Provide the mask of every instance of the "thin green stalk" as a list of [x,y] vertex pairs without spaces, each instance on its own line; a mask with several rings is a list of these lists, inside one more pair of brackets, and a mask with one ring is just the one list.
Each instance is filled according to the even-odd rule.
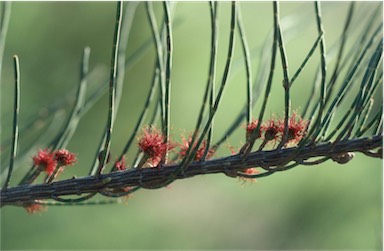
[[[318,133],[321,129],[320,124],[321,123],[323,119],[323,115],[325,107],[325,101],[327,89],[326,88],[326,74],[327,70],[326,59],[326,53],[324,36],[322,36],[321,39],[319,48],[320,48],[321,70],[320,94],[319,105],[319,110],[317,116],[317,117],[312,125],[312,129],[308,134],[310,137],[314,130],[317,130]],[[322,21],[320,4],[317,0],[314,4],[315,8],[316,18],[317,27],[319,35],[324,33],[324,31]],[[316,136],[313,136],[313,142],[316,138]]]
[[161,126],[163,128],[165,128],[165,120],[166,122],[165,115],[165,95],[166,70],[164,64],[163,46],[161,41],[162,41],[158,28],[155,15],[153,9],[152,2],[148,1],[147,0],[146,5],[147,16],[149,20],[152,33],[152,35],[155,45],[157,57],[157,67],[159,68],[160,72],[160,78],[159,87],[162,99],[160,105],[162,117]]
[[78,125],[79,119],[80,119],[79,115],[85,101],[85,96],[87,88],[87,81],[86,77],[88,73],[89,66],[90,48],[86,47],[83,52],[80,73],[80,82],[77,93],[75,104],[65,126],[63,131],[60,136],[53,148],[56,149],[65,148],[69,142],[73,135]]
[[[306,103],[302,111],[301,116],[302,118],[306,118],[308,117],[307,113],[309,110],[310,105],[314,102],[314,99],[311,97],[315,97],[317,95],[318,91],[319,88],[318,88],[320,81],[320,73],[318,72],[314,78],[311,90]],[[311,113],[313,115],[316,109],[318,104],[316,104]]]
[[[255,106],[259,99],[262,93],[261,90],[265,85],[268,71],[266,69],[270,63],[269,61],[270,53],[270,47],[272,47],[270,36],[264,41],[264,42],[260,49],[254,47],[251,51],[251,59],[255,58],[256,54],[259,54],[259,62],[258,66],[253,83],[252,98],[252,106]],[[296,13],[283,17],[280,21],[286,43],[296,37],[299,31],[302,32],[306,27],[306,20],[309,19],[309,10],[304,11],[299,13],[295,12]],[[233,120],[229,125],[228,128],[216,142],[212,147],[213,149],[217,150],[235,131],[243,122],[246,117],[247,111],[247,101],[246,101],[241,111]],[[238,59],[238,63],[234,63],[231,76],[233,78],[236,73],[240,71],[240,64],[244,60]],[[256,49],[261,50],[256,53]]]
[[[372,119],[365,127],[361,129],[357,135],[357,137],[360,137],[374,125],[379,125],[382,119],[382,116],[383,110],[382,106],[381,106],[377,113],[376,113]],[[378,135],[376,132],[374,135]],[[378,130],[374,130],[375,132]]]
[[357,131],[355,133],[354,138],[357,138],[361,131],[364,127],[367,120],[369,116],[374,103],[374,99],[372,98],[371,98],[368,105],[364,105],[365,109],[363,109],[362,114],[365,112],[365,114],[360,122],[360,126],[359,124]]
[[190,147],[187,151],[186,155],[183,160],[180,170],[185,169],[192,161],[198,149],[210,127],[216,112],[218,108],[219,103],[223,94],[224,89],[226,85],[230,70],[231,66],[234,49],[235,41],[235,34],[234,34],[236,27],[237,7],[236,2],[232,2],[231,13],[230,35],[229,40],[229,44],[226,64],[225,67],[221,83],[216,97],[215,102],[211,108],[210,114],[205,126],[202,131],[199,139],[195,145],[194,142],[195,137],[192,138],[190,145],[195,147]]
[[[214,106],[215,90],[216,72],[217,54],[218,40],[217,36],[218,24],[218,3],[210,1],[211,26],[211,52],[210,63],[209,74],[207,83],[207,87],[206,93],[210,87],[210,95],[209,100],[210,104],[209,106],[210,108]],[[213,127],[214,121],[212,120],[211,126],[208,131],[206,144],[204,154],[201,160],[205,160],[209,152],[210,147],[212,142]],[[202,114],[205,108],[206,98],[206,94],[205,97],[201,109],[199,118],[198,122],[196,126],[195,133],[197,133],[199,129],[201,122]],[[212,110],[209,108],[209,117],[212,113]]]
[[140,187],[133,187],[127,191],[115,192],[116,191],[111,192],[107,191],[100,191],[99,193],[104,196],[109,197],[117,198],[120,197],[127,196],[135,192],[136,192],[142,188]]
[[20,72],[19,59],[17,55],[13,55],[14,63],[14,78],[15,82],[14,93],[14,106],[13,127],[13,134],[12,147],[10,153],[10,159],[7,178],[3,186],[3,190],[6,190],[8,188],[11,178],[13,170],[14,162],[16,157],[18,142],[18,135],[19,137],[18,128],[19,121],[20,101]]
[[285,92],[285,109],[284,126],[284,130],[283,134],[282,139],[278,147],[279,148],[281,148],[287,142],[288,136],[288,129],[289,129],[288,125],[290,114],[291,107],[291,103],[290,92],[291,84],[289,81],[288,63],[285,49],[281,30],[279,18],[279,7],[278,3],[274,0],[273,5],[274,15],[278,30],[278,37],[277,35],[278,40],[280,55],[282,65],[283,73],[283,85]]
[[[377,78],[373,86],[367,94],[366,96],[367,96],[366,102],[364,102],[363,107],[369,109],[364,109],[366,110],[366,114],[363,118],[358,129],[355,134],[355,137],[359,137],[363,134],[361,132],[365,126],[365,124],[370,114],[372,107],[373,107],[374,99],[370,97],[373,97],[375,92],[376,92],[378,86],[382,83],[383,77],[382,73],[381,71],[380,77]],[[382,106],[379,107],[382,108]]]
[[372,85],[373,79],[374,81],[376,71],[382,56],[382,47],[383,49],[382,41],[380,41],[377,48],[373,54],[370,60],[369,64],[363,77],[360,90],[356,98],[356,103],[354,109],[354,113],[346,124],[345,128],[341,131],[337,138],[335,142],[337,142],[350,130],[352,130],[355,125],[355,120],[358,119],[363,109],[364,99],[369,98],[368,96],[364,96],[364,94],[369,93],[369,89]]
[[65,202],[47,201],[41,201],[35,202],[38,204],[48,206],[75,206],[100,205],[104,205],[115,204],[120,203],[120,201],[115,199],[110,199],[112,200],[104,200],[90,201],[72,202]]
[[272,52],[270,67],[264,98],[258,119],[259,122],[257,126],[250,136],[250,138],[243,148],[241,149],[240,153],[242,153],[244,159],[245,158],[246,158],[251,151],[255,142],[256,138],[257,140],[259,129],[260,131],[261,124],[265,111],[267,105],[271,90],[273,79],[275,67],[278,41],[278,24],[276,19],[274,16],[274,26],[273,33]]
[[336,95],[328,109],[320,126],[319,125],[319,130],[315,136],[317,136],[320,130],[324,129],[323,126],[327,124],[331,118],[336,109],[344,98],[352,84],[351,83],[352,79],[354,79],[356,73],[359,68],[362,64],[364,58],[367,54],[367,52],[371,46],[372,46],[373,42],[378,35],[382,28],[379,25],[375,31],[370,40],[362,51],[359,57],[355,62],[351,70],[350,70],[345,78],[343,85],[339,88],[339,92]]
[[352,1],[350,4],[346,20],[343,31],[341,37],[341,45],[340,45],[336,61],[336,65],[330,79],[328,86],[328,90],[327,97],[326,96],[325,104],[329,103],[330,98],[332,94],[336,81],[339,75],[339,69],[341,65],[341,59],[342,59],[347,38],[348,33],[351,26],[351,22],[355,6],[355,2]]
[[[164,110],[165,120],[165,128],[163,128],[164,139],[165,143],[169,143],[170,121],[170,109],[171,87],[171,82],[172,60],[173,49],[172,28],[172,24],[170,12],[169,7],[167,2],[163,2],[163,6],[165,14],[166,39],[166,65],[165,88],[165,97],[164,104],[165,112]],[[167,154],[163,161],[166,163],[167,159],[168,153]]]
[[[325,43],[324,36],[320,35],[325,33],[324,32],[321,15],[320,5],[317,0],[314,4],[315,10],[317,27],[319,36],[321,36],[320,44],[319,48],[320,52],[320,60],[321,58],[320,69],[321,74],[320,77],[320,96],[318,101],[315,107],[314,107],[310,116],[311,118],[311,129],[307,133],[305,139],[306,140],[302,140],[302,144],[306,143],[308,138],[312,137],[312,143],[314,143],[316,138],[322,128],[320,125],[323,120],[323,115],[325,107],[326,91],[327,93],[326,84],[326,73],[327,69],[326,60]],[[314,100],[310,97],[306,106],[305,110],[306,112],[309,106],[309,102]],[[317,108],[319,108],[318,113],[315,119],[312,118]],[[314,84],[315,85],[317,81],[315,81]],[[315,136],[312,135],[315,134]]]
[[59,202],[64,203],[77,203],[85,201],[90,199],[96,195],[97,193],[95,192],[93,192],[79,198],[76,198],[64,199],[54,195],[52,195],[52,199]]
[[115,106],[116,84],[118,57],[118,48],[120,37],[121,26],[122,20],[123,2],[119,1],[117,4],[116,18],[115,31],[113,42],[113,46],[111,62],[110,78],[109,89],[109,107],[107,127],[106,134],[106,138],[103,151],[100,160],[100,164],[96,173],[96,177],[99,177],[107,161],[110,150],[111,142],[111,137],[112,133],[115,114]]
[[[234,49],[235,38],[235,34],[237,10],[236,2],[233,1],[231,5],[231,21],[230,28],[229,45],[228,50],[227,59],[223,75],[221,84],[216,97],[215,102],[212,108],[212,112],[209,117],[204,128],[201,133],[200,137],[194,148],[190,147],[187,151],[186,155],[183,159],[180,165],[173,174],[166,178],[166,180],[160,184],[152,187],[153,189],[163,187],[173,182],[175,178],[178,174],[183,172],[190,164],[193,160],[197,150],[200,145],[204,139],[205,135],[208,131],[208,130],[211,125],[212,120],[216,112],[223,93],[224,89],[226,85],[229,73],[231,66]],[[191,145],[194,146],[193,142]]]
[[[209,117],[212,113],[214,94],[215,72],[217,60],[217,54],[218,38],[217,34],[218,28],[218,19],[217,21],[218,13],[218,8],[217,1],[214,6],[212,1],[208,3],[210,3],[211,23],[211,43],[210,64],[208,78],[204,94],[203,99],[198,116],[193,134],[191,138],[191,142],[189,142],[190,148],[186,151],[186,156],[191,152],[197,138],[204,116],[205,109],[207,104],[208,96],[210,97]],[[205,156],[208,152],[208,147],[207,145]]]
[[[374,135],[382,135],[383,131],[383,118],[382,113],[381,114],[381,116],[379,116],[379,122],[377,124],[376,128],[374,130]],[[382,112],[382,108],[381,107],[381,113]]]
[[252,93],[252,71],[250,55],[249,48],[245,34],[243,26],[241,11],[240,5],[238,8],[237,19],[237,24],[241,43],[244,56],[245,67],[246,71],[246,76],[247,82],[246,80],[247,98],[247,111],[246,116],[247,124],[250,124],[252,121],[252,102],[253,104],[252,98],[253,100]]
[[370,17],[366,23],[365,27],[362,29],[363,31],[361,35],[358,37],[360,38],[358,42],[352,47],[352,51],[355,51],[354,56],[350,56],[352,66],[353,64],[359,57],[359,52],[364,49],[364,44],[366,41],[370,32],[375,25],[375,20],[379,18],[382,20],[382,8],[381,3],[374,9],[373,13],[366,13],[365,16]]
[[316,49],[323,35],[324,34],[319,34],[319,35],[314,44],[313,45],[305,58],[302,63],[289,82],[291,86],[293,83],[299,75],[305,66],[308,61],[311,57]]
[[[353,110],[356,103],[356,99],[353,101],[349,109],[344,115],[337,126],[336,126],[330,134],[326,137],[327,134],[333,119],[334,119],[336,113],[339,106],[344,100],[344,98],[348,95],[345,95],[340,98],[340,101],[333,110],[333,113],[329,114],[331,115],[325,119],[322,127],[320,132],[322,131],[321,135],[320,137],[319,135],[317,140],[323,141],[323,140],[327,141],[331,139],[334,136],[344,123]],[[353,83],[346,87],[346,92],[344,93],[348,94],[348,93],[353,86]],[[320,135],[320,134],[321,133],[317,134]]]
[[[120,30],[121,30],[120,38],[117,47],[118,54],[117,55],[117,69],[115,96],[115,107],[113,117],[113,122],[115,118],[119,107],[122,94],[123,87],[124,83],[125,70],[127,65],[126,54],[126,50],[131,29],[136,9],[138,3],[134,2],[129,2],[125,13],[125,17],[121,24]],[[104,135],[100,142],[90,173],[91,175],[95,174],[96,170],[105,168],[101,166],[102,162],[98,160],[101,152],[101,155],[106,154],[106,150],[101,148],[106,144],[107,135],[109,124],[107,124]],[[107,155],[109,157],[109,151]]]
[[[338,130],[342,128],[342,126],[345,122],[354,109],[356,105],[358,99],[356,98],[355,98],[350,107],[338,124],[335,128],[328,136],[325,140],[326,141],[330,140],[338,131]],[[373,97],[374,92],[382,81],[382,77],[380,77],[370,89],[368,95],[367,93],[367,97]],[[325,128],[323,130],[323,138],[324,138],[326,134],[334,115],[336,111],[336,109],[335,109],[330,118],[324,126],[321,127]],[[371,98],[370,98],[365,102],[363,103],[362,107],[368,107]],[[351,86],[348,87],[351,88]]]
[[[326,97],[325,104],[327,104],[333,90],[334,85],[335,84],[330,82],[335,82],[342,68],[346,67],[346,62],[348,58],[343,61],[343,63],[341,63],[342,54],[343,54],[344,46],[346,39],[347,30],[346,30],[349,25],[351,16],[351,12],[350,12],[347,17],[346,25],[345,26],[341,40],[341,46],[336,45],[332,46],[328,53],[331,54],[332,50],[335,46],[339,46],[337,61],[336,65],[341,65],[335,68],[332,78],[329,83],[328,85],[329,89],[328,93]],[[315,77],[309,97],[314,97],[317,95],[321,79],[321,66],[320,66]],[[307,117],[307,113],[311,104],[315,102],[316,102],[316,100],[312,98],[308,98],[303,110],[302,111],[301,117]],[[320,103],[316,103],[312,110],[310,117],[313,117],[313,115],[318,108]],[[332,56],[331,58],[329,55],[328,60],[331,60]],[[343,48],[340,49],[340,47],[343,47]],[[320,40],[321,36],[319,36]]]

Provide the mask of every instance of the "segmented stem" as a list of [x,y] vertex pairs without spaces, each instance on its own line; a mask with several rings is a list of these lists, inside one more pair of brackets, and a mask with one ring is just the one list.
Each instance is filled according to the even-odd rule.
[[12,145],[10,153],[10,160],[8,169],[8,173],[7,177],[3,186],[3,190],[6,190],[8,188],[11,178],[13,170],[14,162],[16,157],[18,142],[18,138],[19,134],[18,129],[19,120],[20,102],[20,72],[19,59],[17,55],[13,55],[14,63],[14,78],[15,82],[14,93],[14,104],[13,125],[13,136]]

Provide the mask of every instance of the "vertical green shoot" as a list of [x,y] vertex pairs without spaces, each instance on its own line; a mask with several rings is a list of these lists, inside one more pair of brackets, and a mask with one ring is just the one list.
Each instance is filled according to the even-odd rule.
[[288,136],[288,124],[290,115],[291,105],[290,91],[291,85],[289,77],[288,64],[282,33],[280,25],[280,20],[279,7],[278,3],[274,0],[273,5],[273,6],[275,21],[277,25],[277,29],[278,34],[277,35],[281,60],[283,73],[283,85],[285,92],[285,107],[284,126],[284,130],[283,134],[282,139],[278,147],[279,148],[281,148],[286,143]]
[[[166,34],[167,32],[166,39],[166,65],[165,88],[165,100],[164,104],[165,112],[164,110],[165,120],[165,127],[163,132],[165,139],[164,139],[167,144],[169,142],[170,122],[170,109],[171,87],[171,81],[172,59],[173,48],[172,29],[172,24],[170,12],[168,2],[163,2],[163,6],[165,14],[165,20]],[[163,162],[166,163],[168,154],[167,154]]]
[[163,46],[161,37],[158,28],[155,15],[153,9],[152,2],[148,1],[146,3],[146,10],[148,19],[149,19],[152,35],[155,45],[157,57],[156,56],[157,62],[157,67],[158,67],[160,71],[160,75],[159,88],[161,96],[160,95],[161,99],[160,105],[161,113],[162,120],[161,121],[161,128],[165,128],[165,94],[165,84],[166,72],[164,64]]
[[247,124],[250,124],[252,121],[252,106],[253,101],[252,92],[252,69],[250,55],[249,48],[245,34],[245,30],[244,32],[240,5],[238,8],[237,23],[239,33],[243,52],[244,56],[245,68],[246,72],[246,76],[247,82],[246,80],[247,100],[247,109],[246,116]]
[[16,157],[18,142],[18,137],[19,133],[18,132],[19,117],[20,103],[20,74],[19,59],[17,55],[14,55],[13,60],[14,58],[14,77],[15,81],[14,94],[14,105],[13,126],[13,136],[12,145],[10,153],[10,159],[7,178],[3,186],[3,190],[6,190],[9,185],[11,179],[13,168],[14,162]]
[[113,42],[113,48],[112,53],[110,74],[109,91],[109,103],[108,118],[106,134],[106,139],[104,143],[104,148],[102,153],[100,157],[100,163],[98,169],[96,173],[96,177],[99,177],[100,174],[107,161],[110,150],[111,142],[111,137],[113,128],[113,124],[115,115],[115,104],[116,86],[117,68],[118,46],[119,44],[121,27],[123,6],[123,2],[119,1],[117,4],[116,19],[115,30]]

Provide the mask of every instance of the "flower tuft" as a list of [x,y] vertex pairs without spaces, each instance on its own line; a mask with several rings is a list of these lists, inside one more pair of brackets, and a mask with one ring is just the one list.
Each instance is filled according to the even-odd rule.
[[72,165],[77,161],[77,158],[75,154],[68,151],[69,150],[63,149],[61,149],[54,152],[55,158],[59,166],[63,166]]
[[[257,128],[259,122],[256,118],[256,120],[253,120],[251,123],[247,124],[246,129],[246,139],[249,140],[250,140],[251,135],[253,134],[255,129]],[[256,138],[260,138],[261,136],[261,131],[259,127],[259,132],[258,130]]]
[[31,203],[28,203],[28,204],[24,206],[25,210],[30,214],[35,214],[40,213],[47,210],[47,207],[38,203],[34,203],[35,202]]
[[276,142],[280,137],[282,131],[279,122],[272,118],[261,125],[261,131],[265,132],[264,133],[264,140],[267,141],[274,141]]
[[47,172],[48,175],[51,175],[54,171],[56,168],[57,164],[57,160],[55,159],[55,155],[51,153],[48,149],[44,149],[46,150],[39,150],[38,154],[34,156],[33,155],[33,159],[34,165],[35,165],[43,169],[43,171]]
[[123,157],[119,160],[115,162],[114,167],[116,170],[121,171],[126,169],[126,163],[125,156],[121,156]]
[[[304,120],[299,116],[295,113],[293,113],[288,122],[288,135],[286,145],[291,143],[295,144],[299,143],[301,139],[305,136],[307,128],[309,121]],[[280,127],[283,133],[284,131],[284,120],[280,120]]]
[[[192,141],[192,137],[190,135],[187,141],[183,136],[182,139],[182,144],[179,144],[180,151],[179,152],[179,156],[181,157],[185,157],[188,150]],[[206,140],[203,140],[200,147],[198,148],[194,158],[195,162],[203,159],[207,144]],[[215,153],[215,150],[212,148],[210,148],[207,153],[206,159],[208,159],[212,157]],[[194,142],[194,146],[192,147],[195,147],[197,142]]]
[[[254,175],[259,174],[259,171],[255,168],[248,168],[241,171],[245,174],[250,175]],[[256,179],[254,178],[243,177],[239,177],[239,178],[243,183],[248,182],[252,183],[256,182]]]
[[169,142],[165,142],[165,138],[163,134],[162,134],[155,128],[146,127],[143,131],[143,135],[139,139],[138,145],[141,151],[146,155],[144,158],[150,162],[151,166],[156,166],[163,160],[166,155],[168,151],[174,148],[173,144]]

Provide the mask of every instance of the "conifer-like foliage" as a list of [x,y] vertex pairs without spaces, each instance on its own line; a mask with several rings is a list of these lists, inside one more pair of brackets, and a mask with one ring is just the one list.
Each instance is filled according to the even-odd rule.
[[[203,95],[196,98],[195,106],[198,111],[193,130],[181,136],[181,141],[174,138],[178,131],[173,125],[172,108],[172,91],[178,84],[172,77],[176,70],[173,64],[173,58],[178,48],[174,38],[174,30],[183,28],[183,23],[174,18],[178,2],[151,3],[117,2],[116,19],[111,47],[111,60],[108,80],[97,88],[89,88],[91,48],[85,47],[82,57],[79,83],[71,111],[62,124],[56,125],[54,115],[65,103],[50,107],[51,123],[41,135],[45,144],[33,144],[22,150],[18,149],[18,140],[30,129],[28,125],[20,126],[20,95],[23,91],[21,77],[24,65],[17,55],[14,56],[14,95],[12,135],[2,135],[1,148],[1,207],[11,205],[23,207],[30,213],[40,212],[51,205],[73,205],[115,203],[126,197],[143,189],[157,189],[166,187],[176,180],[207,174],[221,174],[244,181],[251,181],[284,172],[299,166],[319,165],[327,160],[347,165],[358,151],[368,158],[382,158],[382,23],[380,17],[381,8],[371,9],[364,19],[360,19],[359,4],[351,1],[346,19],[335,25],[340,26],[341,33],[333,44],[328,43],[323,23],[322,3],[314,2],[309,16],[316,22],[312,44],[296,68],[288,64],[295,55],[289,53],[287,42],[299,25],[305,25],[305,19],[295,12],[290,18],[281,18],[279,2],[273,2],[270,23],[273,28],[256,56],[243,23],[242,4],[234,1],[230,5],[230,18],[224,23],[220,18],[221,2],[207,2],[211,22],[203,29],[210,29],[208,65],[195,67],[207,67],[207,74]],[[135,126],[118,153],[110,151],[116,137],[126,137],[114,134],[114,127],[121,101],[124,97],[125,69],[131,65],[148,50],[155,50],[154,66],[148,72],[152,79],[147,95],[142,97],[143,105],[141,112],[135,120]],[[68,147],[82,118],[101,98],[108,96],[108,101],[105,105],[108,109],[103,121],[105,128],[97,146],[90,146],[94,152],[93,164],[89,166],[79,166],[75,163],[82,153],[74,153]],[[226,114],[227,131],[217,136],[215,119],[225,97],[224,93],[229,85],[235,85],[244,90],[243,109],[236,114]],[[127,45],[138,5],[145,5],[145,14],[152,33],[148,42],[127,56]],[[309,62],[317,64],[317,69],[308,74],[314,77],[312,82],[306,84],[310,94],[303,97],[303,107],[295,107],[293,98],[294,88],[308,70]],[[11,5],[7,2],[2,2],[0,37],[0,62],[8,59],[3,57]],[[60,179],[60,175],[69,168],[89,170],[87,176]],[[283,112],[277,111],[272,115],[267,112],[272,102],[277,99],[283,101]],[[229,146],[227,139],[240,130],[243,136],[243,143]],[[29,151],[34,151],[29,166],[19,160]],[[218,50],[225,47],[225,63],[219,67]],[[236,72],[244,73],[245,81],[239,82],[232,79]],[[13,176],[14,170],[25,170],[21,179],[17,181]],[[281,88],[281,96],[274,95],[271,88]],[[241,57],[235,57],[235,49],[242,51]],[[37,113],[30,123],[34,123],[40,118]],[[101,195],[105,200],[94,200],[95,195]],[[52,137],[51,127],[59,128]],[[225,32],[226,41],[220,39]]]

